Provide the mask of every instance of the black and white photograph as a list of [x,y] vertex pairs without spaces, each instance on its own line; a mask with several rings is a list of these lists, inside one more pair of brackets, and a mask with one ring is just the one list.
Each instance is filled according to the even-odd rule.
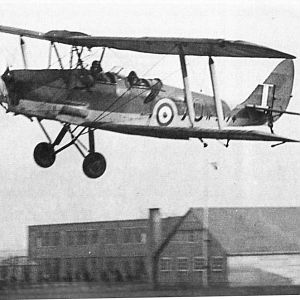
[[237,296],[300,295],[300,76],[300,2],[295,0],[184,0],[110,0],[39,0],[0,0],[0,299],[62,299]]

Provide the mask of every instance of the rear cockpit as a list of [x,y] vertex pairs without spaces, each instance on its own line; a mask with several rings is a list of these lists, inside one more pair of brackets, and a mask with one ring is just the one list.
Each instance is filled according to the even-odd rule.
[[150,102],[155,99],[161,90],[163,85],[162,81],[158,78],[151,79],[147,79],[139,77],[135,71],[130,71],[128,75],[124,75],[123,68],[119,67],[116,66],[111,69],[111,71],[106,73],[106,74],[110,74],[114,76],[116,80],[116,82],[120,81],[124,82],[125,87],[128,89],[137,89],[150,90],[150,91],[149,95],[145,98],[144,103],[146,103]]

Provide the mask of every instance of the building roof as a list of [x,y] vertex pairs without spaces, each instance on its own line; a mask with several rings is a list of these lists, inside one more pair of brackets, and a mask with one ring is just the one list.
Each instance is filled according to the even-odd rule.
[[[262,207],[242,208],[236,207],[234,208],[209,208],[208,215],[209,232],[217,239],[229,255],[275,253],[300,252],[300,207]],[[192,208],[190,212],[197,216],[201,223],[203,219],[203,208]]]
[[162,221],[162,238],[166,238],[172,231],[174,228],[182,218],[181,216],[176,216],[174,217],[163,218]]
[[81,225],[95,225],[111,223],[117,223],[128,222],[132,221],[133,222],[138,222],[140,221],[145,222],[143,221],[147,222],[147,219],[128,219],[124,220],[112,220],[98,221],[80,222],[59,223],[47,224],[41,224],[33,225],[29,225],[29,228],[33,228],[57,226],[64,226]]
[[[139,222],[141,227],[142,226],[147,226],[148,222],[148,219],[128,219],[124,220],[113,220],[99,221],[85,222],[63,223],[46,224],[32,225],[29,226],[30,229],[43,228],[47,227],[48,228],[52,227],[55,228],[58,226],[63,226],[70,227],[78,225],[88,225],[86,226],[92,225],[90,226],[97,225],[95,226],[101,225],[99,226],[106,224],[118,224],[122,226],[125,223],[135,223]],[[182,217],[180,216],[173,216],[175,217],[170,217],[162,218],[162,232],[163,236],[167,236],[177,223]]]

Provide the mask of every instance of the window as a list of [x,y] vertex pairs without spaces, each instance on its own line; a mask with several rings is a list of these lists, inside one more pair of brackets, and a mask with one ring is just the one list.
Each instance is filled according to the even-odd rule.
[[131,228],[126,228],[124,229],[123,230],[123,243],[129,243],[133,242],[131,240]]
[[90,264],[92,272],[95,273],[97,269],[97,259],[96,257],[92,257],[91,259],[90,257]]
[[109,271],[114,271],[117,265],[117,259],[113,257],[107,257],[105,263],[106,269]]
[[90,230],[90,243],[92,244],[96,244],[98,239],[98,234],[97,230]]
[[42,234],[41,233],[37,233],[36,236],[36,247],[38,248],[42,246]]
[[212,260],[211,265],[212,271],[223,271],[223,267],[224,261],[223,257],[219,256],[215,256],[217,257],[212,257]]
[[105,238],[106,244],[116,244],[117,242],[117,233],[115,229],[106,229],[105,232]]
[[171,259],[169,258],[161,258],[160,261],[160,271],[171,271]]
[[52,236],[52,240],[51,245],[56,246],[58,246],[60,243],[60,232],[53,232]]
[[132,232],[133,236],[133,242],[136,243],[141,243],[142,241],[142,229],[140,228],[133,228]]
[[78,231],[77,234],[77,244],[80,245],[86,245],[87,243],[87,231]]
[[65,263],[66,272],[70,272],[71,274],[72,270],[72,262],[71,258],[66,258]]
[[74,245],[74,236],[73,232],[69,231],[67,231],[66,234],[67,245],[70,246]]
[[141,236],[141,243],[146,244],[147,238],[147,237],[146,233],[142,233]]
[[146,275],[147,277],[147,271],[145,261],[143,257],[135,257],[133,261],[135,277],[138,280],[145,278]]
[[182,231],[178,231],[175,235],[174,234],[173,241],[178,242],[183,242],[184,240],[184,235]]
[[188,242],[195,242],[196,238],[195,237],[195,232],[193,231],[188,231],[187,234],[187,238]]
[[87,267],[87,259],[82,257],[78,259],[77,262],[77,268],[79,272],[83,275],[86,271]]
[[37,243],[37,247],[44,246],[58,246],[60,243],[60,232],[44,232],[39,236],[38,236],[36,241]]
[[206,265],[205,258],[203,257],[194,257],[193,266],[193,270],[196,271],[200,271],[204,270]]
[[51,263],[50,259],[45,259],[44,266],[45,274],[47,278],[50,278],[51,272],[52,274],[51,270],[52,272],[51,267]]
[[177,270],[180,271],[187,271],[188,269],[188,258],[178,258],[177,261]]
[[146,243],[146,236],[144,228],[123,228],[122,231],[122,239],[123,243],[127,244],[130,243]]
[[127,259],[124,258],[122,261],[122,267],[121,267],[124,274],[125,274],[125,278],[131,278],[132,276],[132,269],[130,261],[127,257]]
[[50,233],[48,232],[44,232],[42,240],[42,246],[49,246],[50,244]]
[[53,280],[58,280],[59,278],[60,269],[61,263],[61,259],[59,258],[55,258],[51,261],[52,267],[52,274],[51,276]]
[[198,230],[180,230],[182,231],[178,231],[174,236],[172,240],[174,242],[182,242],[193,243],[201,241],[201,232]]
[[8,274],[8,268],[5,266],[1,266],[0,271],[0,278],[3,279],[1,280],[6,279],[6,278]]

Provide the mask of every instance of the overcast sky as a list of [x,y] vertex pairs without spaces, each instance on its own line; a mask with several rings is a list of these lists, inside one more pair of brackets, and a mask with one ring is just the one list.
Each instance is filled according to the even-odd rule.
[[[298,206],[300,202],[300,187],[298,183],[300,163],[300,144],[287,144],[270,149],[270,143],[254,142],[232,142],[228,149],[216,141],[208,141],[209,145],[205,150],[198,140],[177,141],[129,136],[101,131],[96,132],[96,149],[104,154],[107,160],[107,171],[102,178],[95,180],[88,179],[82,172],[82,159],[75,149],[71,148],[59,154],[55,164],[49,169],[39,168],[34,162],[32,154],[35,145],[46,139],[37,124],[21,116],[17,117],[0,112],[0,221],[0,249],[18,249],[27,247],[27,226],[35,224],[90,221],[147,217],[149,207],[160,207],[164,216],[184,214],[191,206]],[[2,1],[0,2],[1,24],[44,32],[55,29],[64,29],[106,36],[167,36],[220,38],[244,40],[274,48],[300,57],[300,3],[293,1],[267,1],[98,1]],[[258,84],[262,82],[281,60],[216,58],[216,65],[221,97],[233,107],[244,100]],[[148,77],[159,77],[167,84],[182,86],[178,57],[154,55],[108,50],[103,64],[107,70],[116,65],[124,66],[126,71],[136,70],[138,74]],[[193,90],[211,94],[210,83],[207,58],[190,57],[188,69]],[[18,41],[18,37],[0,33],[0,57],[2,73],[7,64],[13,68],[22,68],[22,63]],[[47,66],[48,43],[26,39],[29,68],[42,68]],[[300,139],[300,118],[285,115],[275,125],[275,133]],[[293,96],[289,110],[300,111],[299,60],[296,58]],[[45,121],[53,138],[60,128],[59,124]],[[210,164],[215,162],[219,165],[216,171]],[[66,47],[62,47],[60,51],[64,56]]]

